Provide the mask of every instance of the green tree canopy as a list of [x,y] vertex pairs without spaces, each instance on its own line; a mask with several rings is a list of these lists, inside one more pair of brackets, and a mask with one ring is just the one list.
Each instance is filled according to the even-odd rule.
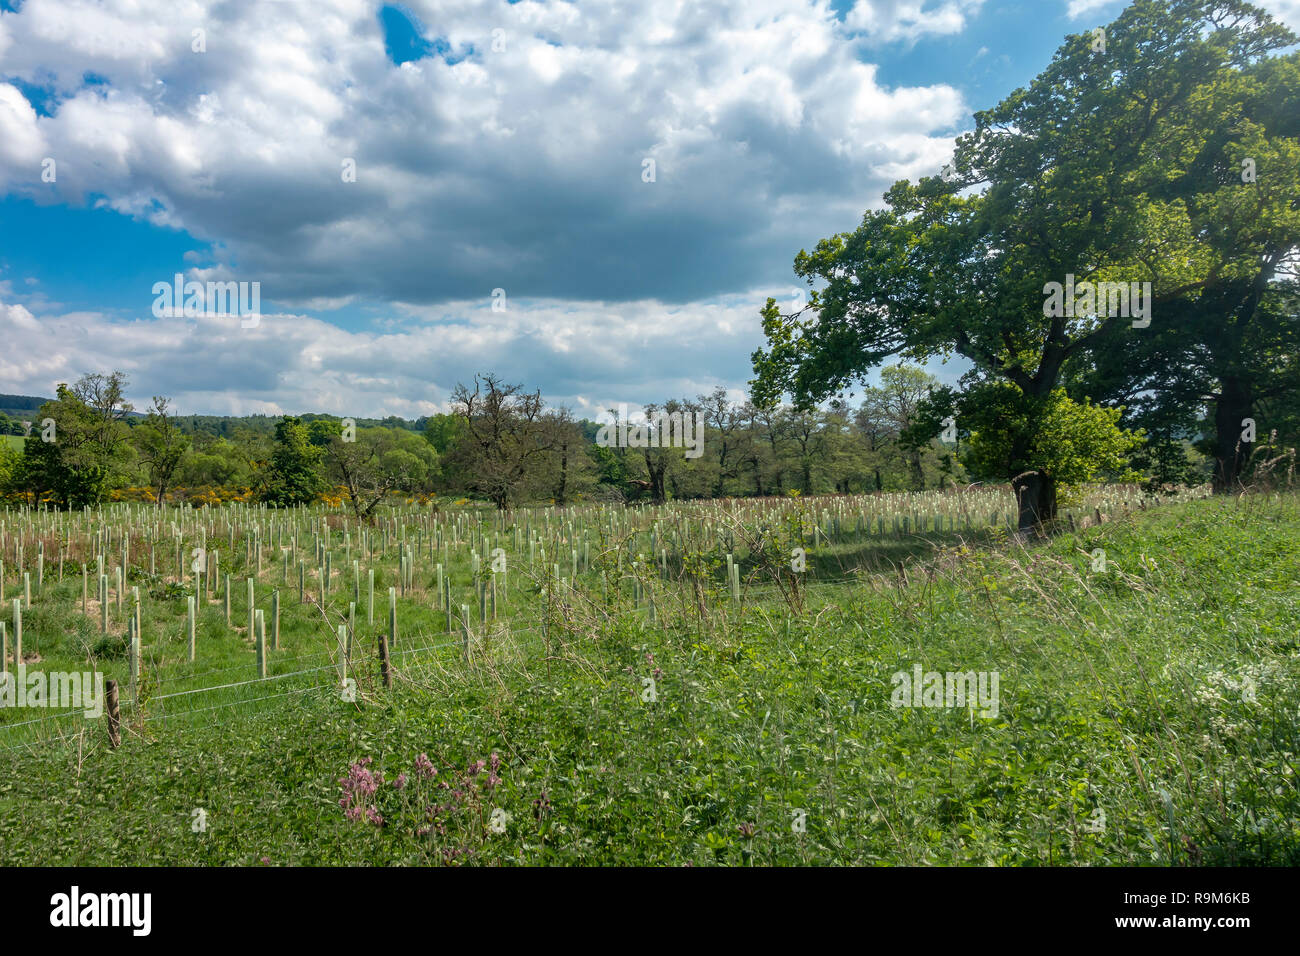
[[285,416],[276,424],[275,439],[262,500],[280,506],[311,503],[323,488],[324,482],[321,469],[322,449],[311,444],[306,426],[296,416]]
[[[1206,242],[1206,228],[1228,228],[1236,215],[1256,226],[1267,214],[1247,200],[1220,214],[1193,215],[1187,197],[1170,191],[1169,178],[1196,154],[1180,148],[1217,135],[1219,121],[1199,106],[1295,39],[1259,10],[1238,0],[1137,1],[1106,28],[1101,49],[1093,33],[1069,37],[1034,83],[975,117],[975,131],[957,141],[954,177],[898,183],[887,192],[885,209],[866,213],[858,230],[827,239],[795,258],[795,271],[813,287],[809,307],[783,316],[771,298],[762,312],[767,348],[754,353],[756,402],[771,402],[787,391],[802,405],[825,398],[895,354],[918,360],[957,352],[974,364],[962,385],[975,396],[1001,395],[982,386],[1008,382],[1023,395],[1013,421],[1025,426],[1001,431],[1007,446],[997,456],[1029,467],[1008,475],[1020,498],[1020,526],[1027,529],[1055,514],[1055,486],[1032,450],[1046,448],[1042,425],[1024,415],[1046,415],[1069,364],[1088,364],[1099,349],[1125,350],[1159,308],[1213,286],[1229,270]],[[1104,306],[1083,296],[1058,309],[1046,296],[1052,282],[1068,288],[1073,283],[1137,283],[1138,295],[1122,304],[1117,291]],[[1244,261],[1250,258],[1239,237],[1224,244]],[[1284,194],[1277,211],[1295,198]]]

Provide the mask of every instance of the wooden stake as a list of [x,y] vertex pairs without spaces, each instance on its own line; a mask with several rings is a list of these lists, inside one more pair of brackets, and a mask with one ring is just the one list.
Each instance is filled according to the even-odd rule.
[[117,680],[106,680],[105,691],[105,707],[108,720],[107,725],[109,735],[110,747],[115,749],[121,745],[119,697],[119,690]]
[[379,636],[379,654],[382,678],[385,688],[391,688],[392,684],[388,647],[387,635],[381,632]]

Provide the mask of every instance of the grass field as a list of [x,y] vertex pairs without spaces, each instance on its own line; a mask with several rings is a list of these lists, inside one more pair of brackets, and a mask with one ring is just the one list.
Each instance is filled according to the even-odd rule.
[[[404,512],[365,534],[339,512],[164,512],[121,505],[98,516],[5,515],[3,613],[12,652],[19,547],[34,593],[22,616],[27,667],[101,670],[123,683],[123,745],[111,750],[103,721],[33,709],[0,709],[0,864],[998,864],[1300,864],[1296,755],[1300,748],[1300,497],[1276,495],[1104,509],[1111,519],[1025,548],[980,499],[976,522],[936,498],[828,499],[735,506],[537,510],[502,519],[481,512]],[[897,706],[895,676],[921,671],[997,674],[996,708]],[[200,539],[232,574],[230,626],[222,594],[200,594],[195,661],[189,661],[185,598],[195,594],[189,549]],[[247,625],[246,570],[271,636],[270,591],[280,591],[280,650],[267,649],[267,679],[259,678]],[[397,587],[391,689],[380,678],[375,636],[389,627],[387,587]],[[129,678],[131,586],[141,592],[140,682]],[[103,555],[110,586],[108,629],[96,601],[96,558]],[[339,652],[338,628],[357,596],[352,653]],[[119,565],[124,531],[128,555],[122,610],[108,568]],[[796,546],[806,552],[807,572],[780,564]],[[333,565],[329,594],[318,596],[324,551]],[[369,569],[375,571],[374,626],[367,615]],[[87,613],[82,613],[81,561],[89,562]],[[44,545],[44,582],[36,587],[36,553]],[[355,701],[340,683],[340,666],[356,683]],[[308,600],[298,604],[298,559]],[[493,576],[494,553],[510,570]]]

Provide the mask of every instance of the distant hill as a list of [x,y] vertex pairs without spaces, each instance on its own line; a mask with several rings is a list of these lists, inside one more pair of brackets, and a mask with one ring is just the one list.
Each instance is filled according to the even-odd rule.
[[[197,415],[177,415],[177,425],[186,433],[231,437],[238,431],[246,430],[265,435],[274,434],[275,425],[282,415],[253,415],[243,416]],[[21,427],[2,420],[6,417],[16,422],[31,420],[40,407],[52,398],[7,394],[0,394],[0,433],[21,434]],[[405,429],[418,432],[422,431],[427,420],[424,416],[411,420],[391,416],[383,419],[358,417],[354,419],[358,427],[380,426]],[[317,419],[337,419],[343,416],[307,413],[299,416],[305,423]],[[146,414],[138,409],[130,414],[129,418],[139,420]]]
[[[179,415],[176,420],[181,431],[191,434],[202,434],[231,438],[239,431],[249,431],[259,434],[270,435],[274,433],[276,424],[284,416],[255,414],[245,416]],[[410,420],[391,416],[383,419],[354,417],[355,424],[360,428],[381,426],[391,428],[400,428],[417,432],[422,431],[427,421],[426,417]],[[305,413],[297,416],[306,424],[319,419],[338,421],[345,416]]]
[[16,418],[27,414],[34,413],[42,404],[53,399],[39,397],[8,394],[0,394],[0,412]]

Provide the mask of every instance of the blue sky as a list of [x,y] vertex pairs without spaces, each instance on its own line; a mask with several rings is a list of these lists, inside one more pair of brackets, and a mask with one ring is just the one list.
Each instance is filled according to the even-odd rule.
[[[168,393],[186,413],[329,411],[417,416],[439,409],[457,380],[493,368],[586,415],[613,404],[695,395],[721,383],[742,396],[752,350],[762,343],[757,312],[766,296],[790,297],[794,254],[827,235],[851,229],[893,180],[935,173],[972,115],[1033,78],[1066,35],[1108,22],[1125,4],[1090,0],[746,0],[735,2],[411,2],[398,7],[348,0],[134,4],[115,0],[3,0],[0,32],[0,392],[43,394],[89,370],[125,369],[137,399]],[[152,285],[179,272],[191,279],[260,282],[263,320],[250,329],[228,316],[154,317]],[[1267,6],[1296,25],[1297,0]],[[493,289],[504,290],[506,311],[493,311]],[[54,160],[55,182],[42,181],[46,160]],[[657,164],[653,183],[642,178],[647,159]],[[354,183],[339,171],[355,160]]]

